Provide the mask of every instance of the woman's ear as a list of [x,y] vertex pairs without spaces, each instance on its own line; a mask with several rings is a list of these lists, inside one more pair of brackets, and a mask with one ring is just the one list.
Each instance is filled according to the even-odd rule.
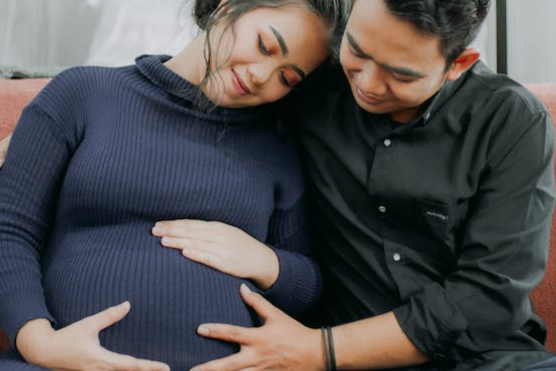
[[447,81],[453,81],[457,80],[460,76],[472,67],[480,57],[480,50],[470,48],[465,50],[455,59],[447,73],[446,78]]

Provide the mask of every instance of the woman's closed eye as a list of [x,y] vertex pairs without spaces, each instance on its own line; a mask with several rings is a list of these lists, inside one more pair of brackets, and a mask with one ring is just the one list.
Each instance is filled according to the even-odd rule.
[[259,49],[263,55],[267,56],[271,56],[271,54],[266,45],[261,35],[259,33],[258,38],[258,45]]

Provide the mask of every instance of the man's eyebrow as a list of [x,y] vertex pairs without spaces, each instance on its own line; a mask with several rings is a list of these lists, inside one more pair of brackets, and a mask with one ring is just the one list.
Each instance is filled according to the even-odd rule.
[[289,50],[284,39],[278,30],[271,26],[269,26],[272,32],[275,36],[279,44],[281,49],[284,56],[287,56],[289,52]]
[[353,48],[358,55],[364,58],[369,59],[373,59],[373,58],[364,52],[358,44],[353,36],[348,32],[346,32],[346,35],[351,47]]
[[405,76],[417,78],[421,78],[425,77],[425,75],[416,71],[410,69],[404,68],[400,68],[387,65],[381,65],[383,68],[391,72],[399,74]]
[[[386,65],[384,64],[380,64],[381,67],[389,71],[406,76],[412,77],[419,78],[425,77],[425,75],[411,69],[406,68],[402,68]],[[359,57],[372,60],[374,61],[374,58],[369,55],[363,51],[356,41],[354,37],[348,32],[346,32],[347,39],[352,49],[357,53]]]

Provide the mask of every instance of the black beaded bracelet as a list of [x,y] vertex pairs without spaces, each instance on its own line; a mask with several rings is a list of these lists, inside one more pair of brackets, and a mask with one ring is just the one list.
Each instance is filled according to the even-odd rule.
[[326,328],[328,336],[328,340],[329,348],[331,363],[330,371],[336,371],[336,361],[334,345],[332,331],[330,326],[327,326]]
[[321,327],[321,332],[326,362],[326,369],[327,371],[331,371],[332,366],[331,362],[330,355],[328,340],[327,331],[325,327]]

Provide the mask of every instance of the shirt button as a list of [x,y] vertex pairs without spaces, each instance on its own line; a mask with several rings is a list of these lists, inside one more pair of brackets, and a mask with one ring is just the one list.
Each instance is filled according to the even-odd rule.
[[431,115],[431,113],[429,112],[427,112],[424,117],[425,122],[426,121],[429,120],[429,119]]
[[401,255],[398,253],[394,253],[393,255],[393,259],[395,262],[399,262],[401,259]]
[[386,147],[390,147],[392,143],[393,142],[389,139],[385,139],[383,142],[384,146]]
[[381,213],[385,213],[386,211],[386,207],[384,206],[379,206],[378,209]]

